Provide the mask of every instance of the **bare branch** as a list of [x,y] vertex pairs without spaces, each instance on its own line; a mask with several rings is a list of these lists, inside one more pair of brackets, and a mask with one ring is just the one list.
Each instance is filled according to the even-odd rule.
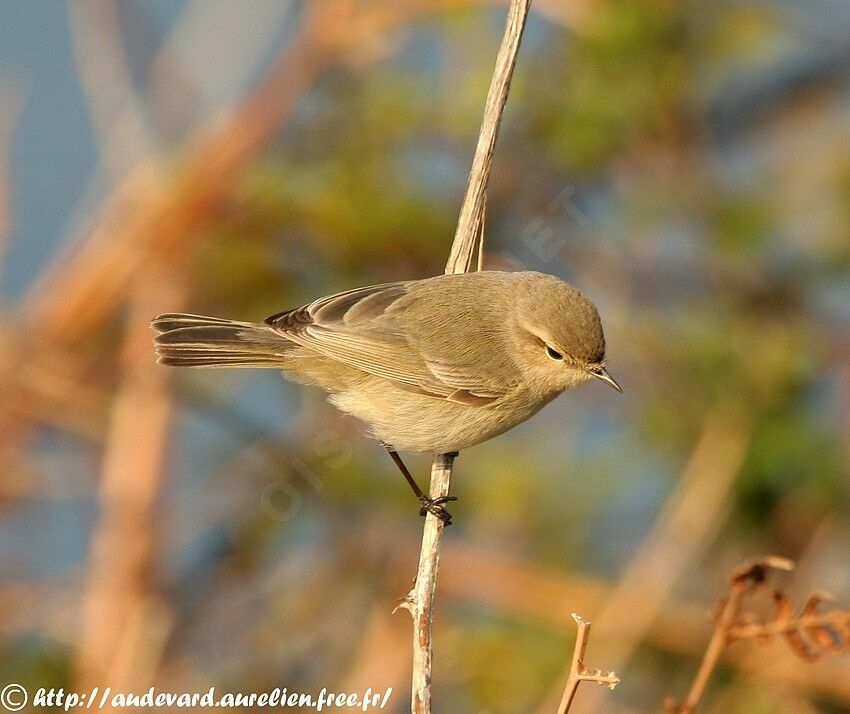
[[478,239],[482,232],[487,188],[494,150],[516,60],[531,0],[512,0],[510,8],[504,37],[497,57],[496,66],[486,101],[484,117],[471,170],[466,194],[462,206],[454,240],[445,273],[460,273],[471,271]]
[[[807,661],[813,661],[830,652],[838,652],[850,649],[850,609],[821,612],[812,609],[812,602],[822,603],[828,601],[820,595],[816,594],[811,596],[798,617],[777,619],[767,623],[740,623],[730,628],[728,632],[728,640],[730,644],[740,640],[757,640],[761,642],[768,642],[776,635],[787,637],[802,633],[811,643],[801,651],[792,646],[792,649]],[[776,593],[775,598],[785,598],[781,593]]]
[[[418,570],[414,587],[399,606],[410,611],[413,621],[413,664],[411,709],[415,714],[431,712],[431,683],[433,648],[432,637],[433,607],[439,564],[442,533],[445,526],[442,520],[429,513],[425,520]],[[454,455],[437,455],[432,466],[430,496],[435,499],[440,494],[448,495]]]
[[774,593],[775,615],[771,623],[757,624],[752,616],[740,613],[743,599],[763,586],[772,571],[793,569],[794,562],[777,556],[769,556],[754,562],[745,564],[733,572],[727,596],[720,603],[715,629],[695,678],[684,701],[679,704],[667,702],[666,707],[671,714],[694,714],[703,697],[720,656],[730,643],[744,639],[754,639],[763,643],[770,642],[775,635],[781,635],[795,654],[805,661],[813,661],[826,654],[850,650],[850,611],[819,612],[817,607],[829,600],[828,596],[816,593],[810,596],[796,617],[791,601],[781,592]]
[[600,669],[592,671],[584,664],[584,657],[589,638],[591,623],[575,613],[571,614],[578,627],[577,637],[567,683],[558,710],[558,714],[566,714],[570,709],[578,689],[579,684],[584,681],[594,682],[603,686],[613,689],[620,683],[619,677],[612,671],[604,675]]

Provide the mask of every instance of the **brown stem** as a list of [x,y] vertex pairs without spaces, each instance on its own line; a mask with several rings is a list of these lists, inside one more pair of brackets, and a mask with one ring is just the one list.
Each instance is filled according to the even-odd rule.
[[[484,206],[493,153],[531,0],[511,0],[505,32],[497,57],[496,65],[486,101],[484,116],[466,193],[461,210],[458,225],[446,269],[447,274],[467,272],[476,268],[475,256],[478,255],[478,265],[482,264]],[[402,605],[413,615],[413,662],[411,708],[413,714],[431,714],[431,685],[433,652],[432,613],[444,523],[429,513],[425,522],[416,583]],[[449,496],[454,455],[437,455],[432,467],[430,495],[433,499]]]
[[777,621],[760,624],[739,624],[730,628],[728,632],[728,642],[732,643],[742,640],[766,640],[772,636],[785,634],[802,630],[807,631],[830,627],[850,632],[850,611],[832,611],[799,616],[787,621]]
[[724,604],[712,635],[690,689],[686,697],[680,705],[674,710],[675,714],[693,714],[702,698],[719,659],[728,641],[728,634],[739,613],[741,600],[747,588],[747,584],[742,581],[734,582]]
[[445,273],[460,273],[471,271],[479,237],[482,232],[487,188],[494,150],[510,86],[512,76],[531,0],[511,0],[505,32],[497,57],[496,65],[486,101],[484,116],[465,197],[461,209],[455,236]]
[[598,670],[591,672],[584,663],[584,656],[589,639],[591,623],[573,612],[572,617],[578,626],[578,630],[568,679],[558,710],[558,714],[567,714],[571,707],[578,689],[579,684],[583,681],[590,681],[614,689],[619,683],[619,677],[613,672],[605,674]]
[[[413,663],[411,709],[416,714],[431,712],[431,684],[433,651],[432,640],[433,604],[437,581],[442,533],[445,526],[444,521],[428,512],[425,522],[417,576],[414,586],[400,606],[410,611],[413,621]],[[431,498],[448,495],[449,491],[454,454],[437,455],[432,466],[430,493]]]
[[671,714],[694,714],[704,695],[711,677],[724,650],[730,641],[730,634],[739,616],[743,597],[755,588],[763,584],[770,570],[791,570],[794,566],[793,562],[778,556],[767,556],[752,563],[747,563],[734,571],[730,582],[728,595],[722,602],[713,633],[686,698],[677,705],[668,702],[666,708]]

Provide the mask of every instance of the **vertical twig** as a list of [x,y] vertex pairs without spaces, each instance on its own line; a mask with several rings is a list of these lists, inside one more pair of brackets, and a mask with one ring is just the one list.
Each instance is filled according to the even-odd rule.
[[723,652],[730,640],[730,633],[740,614],[742,600],[746,594],[764,583],[769,570],[793,570],[794,562],[778,556],[767,556],[757,561],[746,564],[735,570],[730,581],[728,594],[721,606],[713,633],[691,686],[685,699],[679,705],[669,701],[665,703],[665,709],[671,714],[694,714],[705,693],[712,675]]
[[486,101],[484,116],[465,197],[461,209],[455,236],[446,268],[446,273],[457,273],[468,272],[473,264],[477,239],[482,230],[487,188],[494,150],[516,60],[531,0],[511,0],[504,37],[497,56],[496,65]]
[[[418,569],[414,586],[401,605],[410,611],[413,622],[413,653],[411,711],[415,714],[431,714],[431,684],[433,649],[432,636],[433,615],[432,610],[438,572],[442,534],[444,527],[443,521],[429,513],[425,522]],[[454,455],[436,455],[431,474],[430,494],[432,498],[448,495]]]
[[702,698],[706,690],[712,674],[728,641],[728,632],[738,616],[741,602],[748,585],[745,580],[737,580],[731,585],[729,595],[724,604],[714,630],[699,667],[697,673],[685,699],[679,706],[667,706],[669,712],[679,714],[693,714]]
[[567,714],[574,700],[579,684],[583,681],[591,681],[609,688],[614,689],[620,682],[619,677],[613,672],[603,675],[600,670],[590,671],[584,662],[584,656],[589,639],[591,623],[575,613],[572,613],[572,618],[576,622],[578,629],[568,680],[558,709],[558,714]]
[[[531,0],[511,0],[505,32],[497,57],[496,65],[487,98],[483,121],[457,228],[446,269],[447,274],[468,272],[474,268],[476,251],[478,255],[478,266],[482,264],[484,208],[492,157]],[[414,714],[431,714],[432,636],[432,610],[438,571],[443,521],[428,513],[425,522],[416,583],[401,605],[411,612],[413,620],[413,661],[411,709]],[[433,499],[449,495],[454,455],[436,455],[432,468],[429,494]]]

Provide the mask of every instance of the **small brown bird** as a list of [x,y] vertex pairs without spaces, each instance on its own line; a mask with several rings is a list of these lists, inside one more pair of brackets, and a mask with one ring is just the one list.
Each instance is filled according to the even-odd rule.
[[159,363],[187,367],[256,367],[281,369],[287,378],[326,389],[334,406],[363,420],[389,452],[421,502],[421,513],[431,512],[450,524],[444,499],[431,499],[421,491],[398,455],[398,451],[453,453],[495,437],[523,422],[564,391],[594,378],[622,391],[605,369],[605,340],[597,309],[580,291],[552,276],[536,272],[483,271],[358,288],[326,297],[301,307],[273,315],[260,324],[186,314],[164,314],[152,320]]

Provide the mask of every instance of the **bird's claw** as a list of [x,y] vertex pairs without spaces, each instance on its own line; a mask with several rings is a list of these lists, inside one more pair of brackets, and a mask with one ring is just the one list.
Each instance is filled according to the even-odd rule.
[[424,495],[419,498],[421,506],[419,514],[424,517],[428,512],[440,519],[447,526],[452,524],[452,519],[451,515],[443,505],[447,503],[458,499],[454,496],[448,496],[436,498],[435,499]]

